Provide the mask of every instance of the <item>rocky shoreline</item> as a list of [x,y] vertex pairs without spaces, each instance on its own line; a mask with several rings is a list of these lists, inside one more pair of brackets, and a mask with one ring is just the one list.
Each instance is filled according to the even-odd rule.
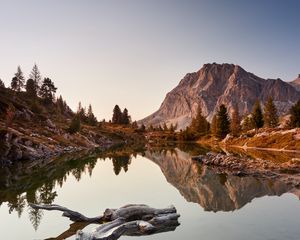
[[[42,136],[38,134],[34,134],[26,135],[14,129],[10,129],[9,131],[0,131],[0,165],[10,165],[16,162],[24,160],[31,160],[46,159],[62,155],[61,154],[78,152],[84,150],[90,150],[96,148],[106,148],[111,146],[114,144],[112,140],[107,138],[103,136],[92,135],[88,137],[81,135],[77,134],[77,138],[79,137],[85,141],[79,144],[74,142],[74,144],[66,146],[48,137],[46,141],[41,141]],[[68,134],[65,137],[72,141],[75,136]]]
[[213,168],[220,173],[233,175],[242,177],[245,176],[251,176],[259,178],[277,179],[280,178],[284,180],[287,184],[291,184],[296,187],[300,189],[300,159],[296,158],[292,159],[289,161],[281,163],[270,161],[263,159],[258,159],[250,158],[246,157],[236,156],[232,154],[227,154],[209,152],[205,155],[201,155],[192,157],[192,160],[199,162],[199,163]]

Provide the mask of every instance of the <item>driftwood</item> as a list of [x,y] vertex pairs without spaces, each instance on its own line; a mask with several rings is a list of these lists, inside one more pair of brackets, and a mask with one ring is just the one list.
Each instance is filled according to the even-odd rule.
[[180,215],[176,213],[176,208],[172,206],[162,209],[157,209],[141,204],[135,204],[127,205],[117,209],[106,209],[102,216],[89,218],[80,213],[58,205],[46,205],[30,204],[31,207],[35,209],[54,210],[62,211],[64,216],[75,222],[96,223],[102,224],[90,233],[83,232],[82,230],[77,230],[76,239],[81,240],[114,240],[119,238],[123,235],[132,236],[138,236],[170,231],[174,231],[179,224],[178,219]]

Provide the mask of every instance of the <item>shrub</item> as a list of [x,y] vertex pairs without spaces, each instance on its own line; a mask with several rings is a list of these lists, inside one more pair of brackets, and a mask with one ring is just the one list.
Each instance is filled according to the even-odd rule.
[[73,134],[79,131],[80,131],[81,126],[80,117],[77,115],[75,115],[72,120],[70,125],[68,129],[68,132],[71,134]]

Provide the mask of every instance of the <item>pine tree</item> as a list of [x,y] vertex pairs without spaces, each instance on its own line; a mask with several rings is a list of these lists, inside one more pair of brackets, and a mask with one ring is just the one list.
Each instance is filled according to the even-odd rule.
[[42,79],[40,72],[36,64],[35,63],[29,76],[29,78],[31,78],[34,82],[36,90],[40,90],[39,89]]
[[264,123],[266,127],[269,127],[274,128],[278,126],[279,121],[276,107],[273,101],[272,97],[270,97],[266,103],[264,109]]
[[218,135],[217,134],[217,115],[215,114],[212,119],[211,126],[211,134],[214,136]]
[[89,104],[87,115],[87,120],[90,125],[95,126],[97,123],[97,119],[94,115],[91,104]]
[[76,133],[76,132],[80,131],[81,125],[80,118],[78,114],[76,114],[73,118],[69,127],[68,132],[72,134]]
[[54,84],[50,78],[44,78],[42,85],[40,89],[40,95],[43,99],[45,103],[49,104],[53,102],[54,96],[55,93],[57,89]]
[[77,113],[81,120],[83,120],[85,116],[85,111],[83,107],[82,106],[81,102],[79,102],[77,110]]
[[290,112],[291,116],[289,125],[290,125],[291,128],[296,128],[300,127],[300,100],[298,100],[298,101],[295,105],[291,107]]
[[146,127],[143,123],[139,129],[141,132],[145,132],[146,128]]
[[162,128],[164,129],[162,130],[167,132],[169,130],[167,124],[166,125],[165,121]]
[[11,81],[11,89],[15,91],[19,88],[18,85],[19,87],[18,83],[18,79],[15,77],[13,77]]
[[192,121],[191,126],[190,124],[190,129],[195,136],[198,137],[207,135],[209,133],[210,125],[208,121],[206,119],[202,114],[202,111],[200,107],[199,107],[197,111],[197,115],[196,116]]
[[12,78],[11,87],[14,90],[20,92],[24,86],[25,80],[22,70],[21,70],[20,66],[18,66],[17,71],[15,74],[16,75]]
[[58,109],[61,114],[64,114],[66,110],[66,104],[61,95],[60,95],[58,99],[57,97],[56,104]]
[[242,127],[243,131],[247,132],[248,131],[252,129],[253,127],[253,125],[250,117],[248,116],[246,116],[243,121]]
[[29,98],[35,99],[37,96],[37,91],[36,86],[33,80],[34,79],[28,79],[26,83],[26,92]]
[[260,104],[260,102],[261,101],[257,100],[253,108],[251,119],[253,126],[255,129],[259,129],[259,128],[263,127],[264,123],[263,116]]
[[133,122],[132,123],[132,128],[134,129],[138,129],[138,125],[136,121],[135,121]]
[[130,123],[130,116],[128,115],[128,111],[126,107],[123,111],[121,119],[121,123],[127,125]]
[[230,131],[230,120],[228,115],[227,110],[224,104],[222,104],[219,109],[218,113],[217,114],[217,123],[216,136],[220,139],[222,139],[226,137],[226,136]]
[[122,113],[120,107],[117,105],[116,104],[113,110],[113,112],[112,123],[115,124],[121,124],[122,122]]
[[236,137],[239,136],[241,129],[240,120],[241,122],[239,114],[238,106],[235,104],[233,107],[233,111],[232,115],[230,128],[231,130],[232,135]]

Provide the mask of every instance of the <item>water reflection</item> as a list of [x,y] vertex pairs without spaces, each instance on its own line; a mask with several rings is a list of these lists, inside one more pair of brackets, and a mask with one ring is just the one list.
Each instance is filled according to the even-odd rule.
[[[24,210],[28,205],[28,203],[45,204],[52,204],[57,196],[57,192],[54,190],[56,185],[62,187],[64,183],[70,175],[74,176],[77,181],[80,181],[82,174],[87,173],[92,176],[93,170],[96,165],[97,161],[112,160],[113,166],[113,170],[117,176],[123,168],[126,173],[130,164],[132,156],[136,156],[139,150],[130,148],[116,147],[106,151],[82,152],[75,155],[66,155],[56,159],[50,159],[39,162],[34,162],[28,161],[18,163],[16,166],[0,168],[0,206],[6,201],[9,213],[17,212],[19,218],[23,214]],[[42,218],[43,214],[41,210],[35,210],[31,208],[28,208],[28,215],[34,229],[37,230]]]
[[[81,180],[82,175],[87,173],[91,177],[97,161],[112,161],[113,167],[112,169],[117,177],[121,172],[126,172],[130,171],[130,165],[133,159],[139,154],[154,162],[159,166],[167,181],[174,186],[187,201],[200,204],[206,211],[232,211],[241,208],[254,199],[258,197],[275,195],[279,196],[287,192],[292,192],[296,194],[294,187],[279,180],[265,179],[259,179],[252,177],[240,177],[215,173],[215,170],[198,164],[191,160],[191,156],[206,153],[210,149],[195,145],[179,145],[177,146],[167,146],[163,148],[153,147],[146,150],[140,148],[118,147],[104,151],[86,152],[77,153],[76,155],[67,155],[59,158],[40,161],[33,161],[21,162],[13,167],[0,169],[0,205],[6,201],[9,213],[16,212],[19,217],[23,214],[28,202],[40,204],[50,204],[54,202],[57,196],[56,186],[62,187],[68,176],[74,176],[77,181]],[[43,216],[41,211],[29,208],[28,215],[34,229],[37,230]],[[75,224],[71,224],[69,229],[55,239],[63,239],[74,234],[79,229],[85,227],[85,225]],[[269,157],[275,161],[285,161],[297,156],[284,155],[284,158],[277,159],[275,154],[270,154]],[[255,156],[267,158],[268,156],[266,152],[260,153],[255,152]],[[242,150],[235,154],[245,154]]]
[[112,157],[113,167],[114,171],[116,175],[119,175],[120,171],[121,173],[122,167],[125,173],[126,172],[128,171],[128,166],[131,162],[131,156],[129,155],[124,155],[120,156]]
[[146,151],[145,156],[160,167],[168,182],[178,189],[182,196],[188,201],[200,204],[206,211],[231,211],[242,208],[244,206],[255,198],[265,196],[279,196],[287,192],[297,192],[294,187],[279,180],[269,179],[260,179],[248,176],[246,177],[240,177],[229,175],[219,174],[212,169],[206,166],[202,166],[191,160],[191,155],[178,149],[174,151],[169,151],[165,152],[159,151]]

